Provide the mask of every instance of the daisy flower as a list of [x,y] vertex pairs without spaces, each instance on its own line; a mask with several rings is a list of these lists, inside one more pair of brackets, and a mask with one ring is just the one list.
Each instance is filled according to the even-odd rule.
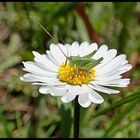
[[[130,70],[132,66],[126,59],[126,55],[124,54],[116,56],[118,51],[115,49],[111,49],[109,50],[107,45],[103,44],[98,49],[98,44],[94,43],[89,44],[88,42],[84,42],[80,44],[78,42],[74,42],[71,44],[64,44],[64,45],[60,43],[56,44],[50,44],[50,50],[46,50],[46,54],[41,54],[37,52],[33,51],[34,58],[34,62],[31,61],[23,62],[24,67],[24,71],[29,72],[19,78],[22,80],[28,82],[32,82],[33,85],[40,85],[39,92],[43,94],[50,94],[53,96],[60,96],[62,101],[62,102],[66,103],[70,102],[74,100],[77,95],[79,104],[83,107],[90,107],[91,103],[100,104],[104,102],[103,98],[98,92],[109,94],[116,94],[120,92],[110,87],[126,87],[130,82],[130,78],[123,79],[121,75],[123,73]],[[82,58],[87,55],[93,52],[94,50],[95,52],[89,59],[92,61],[98,62],[94,67],[90,68],[88,72],[84,69],[80,68],[76,64],[70,65],[71,62],[66,58],[72,58],[76,59],[77,58],[81,60],[77,63],[83,63]],[[102,58],[100,62],[97,61]]]

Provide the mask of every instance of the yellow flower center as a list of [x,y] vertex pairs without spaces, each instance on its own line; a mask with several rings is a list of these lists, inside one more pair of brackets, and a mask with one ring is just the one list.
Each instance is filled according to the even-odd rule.
[[89,83],[90,81],[94,79],[95,75],[95,70],[94,68],[90,69],[88,73],[87,74],[86,70],[82,69],[78,69],[78,73],[77,70],[76,63],[74,66],[70,67],[69,64],[63,64],[61,65],[60,66],[58,72],[58,76],[60,80],[69,84],[74,85],[80,85]]

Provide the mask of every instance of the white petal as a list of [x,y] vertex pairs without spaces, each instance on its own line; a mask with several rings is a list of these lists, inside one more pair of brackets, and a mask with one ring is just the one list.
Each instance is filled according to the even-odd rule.
[[130,79],[128,78],[124,79],[117,79],[110,81],[93,81],[89,82],[92,83],[94,85],[101,85],[106,86],[119,87],[128,87],[126,86],[130,83]]
[[120,55],[116,57],[104,66],[96,71],[96,75],[104,75],[104,74],[112,72],[114,70],[121,65],[121,63],[125,60],[126,56],[127,55]]
[[121,63],[121,67],[122,66],[128,63],[128,62],[129,61],[125,60]]
[[37,52],[33,51],[34,56],[35,56],[34,60],[37,62],[39,62],[43,64],[46,68],[47,70],[51,70],[52,71],[57,72],[58,66],[55,65],[52,61],[47,58],[47,55],[42,55]]
[[63,50],[63,54],[65,57],[66,59],[66,56],[69,56],[70,50],[69,51],[70,47],[70,44],[66,44],[64,45],[60,43],[58,43],[58,45],[61,49],[62,50],[61,53]]
[[[75,86],[71,86],[70,92],[76,95],[83,94],[81,93],[85,92],[85,89],[86,89],[87,92],[86,86],[85,88],[83,86],[79,86],[77,85]],[[83,90],[84,88],[84,91]]]
[[79,54],[82,58],[84,56],[88,54],[89,54],[95,50],[99,49],[98,48],[98,45],[95,43],[93,43],[89,45],[89,43],[85,42],[80,45]]
[[112,49],[110,50],[104,55],[103,59],[104,60],[100,62],[102,63],[94,67],[97,69],[98,69],[102,67],[110,61],[116,56],[117,52],[117,50],[116,49]]
[[82,90],[81,94],[88,93],[88,92],[92,92],[92,89],[88,86],[85,84],[81,86],[81,92]]
[[33,83],[32,84],[32,85],[36,85],[47,86],[48,84],[47,83],[35,82]]
[[22,75],[20,78],[21,81],[24,81],[24,77]]
[[29,82],[39,82],[46,83],[48,85],[66,85],[66,83],[62,83],[62,82],[58,80],[60,79],[55,78],[51,78],[38,76],[30,73],[26,73],[28,74],[23,75],[21,79],[21,80]]
[[42,86],[39,88],[39,92],[43,94],[47,94],[51,92],[50,87],[46,86]]
[[126,79],[120,79],[122,80],[118,83],[121,85],[128,85],[130,83],[130,79],[128,78],[124,78]]
[[71,46],[70,51],[71,56],[78,56],[79,52],[79,43],[77,42],[73,42]]
[[23,66],[24,65],[26,69],[23,70],[36,74],[37,75],[52,77],[56,77],[57,75],[57,73],[56,72],[52,72],[48,70],[49,71],[46,71],[44,66],[39,63],[35,62],[27,61],[28,62],[23,62]]
[[98,47],[97,43],[91,43],[89,46],[89,48],[92,48],[92,51],[95,50],[99,49],[98,48]]
[[89,107],[91,103],[91,102],[88,98],[88,97],[87,93],[83,94],[80,94],[78,98],[78,101],[81,106],[85,108]]
[[105,86],[110,87],[127,87],[129,86],[125,84],[125,85],[113,84],[105,84]]
[[85,53],[89,46],[89,43],[86,41],[85,41],[81,43],[79,49],[79,55],[82,56],[80,55],[82,52],[84,57]]
[[76,96],[77,95],[81,94],[84,92],[80,89],[83,89],[79,86],[70,86],[69,84],[69,88],[67,92],[61,99],[62,101],[66,103],[67,101],[67,103],[73,100]]
[[97,60],[104,56],[104,53],[105,55],[108,49],[108,46],[107,45],[104,45],[100,46],[100,47],[97,51],[92,58],[96,60]]
[[114,75],[119,75],[128,71],[132,68],[132,65],[130,64],[124,64],[126,65],[121,65],[114,70],[114,71],[104,74],[104,76],[109,77],[114,76],[112,75],[116,76]]
[[67,57],[68,56],[69,58],[70,54],[70,51],[71,45],[67,43],[64,45],[65,49],[63,49],[63,50]]
[[46,50],[47,56],[55,65],[59,66],[59,64],[52,55],[50,51]]
[[67,94],[67,93],[69,89],[70,88],[67,88],[63,86],[64,87],[52,87],[51,91],[51,95],[54,96],[62,96],[66,94]]
[[115,79],[117,80],[107,81],[93,81],[89,83],[95,84],[104,85],[104,86],[111,85],[118,85],[116,84],[120,85],[124,85],[125,86],[130,83],[130,79]]
[[86,41],[85,41],[81,43],[80,46],[82,48],[87,48],[89,45],[90,44]]
[[111,94],[119,93],[121,91],[111,89],[98,85],[90,85],[89,83],[89,86],[93,89],[104,93]]
[[96,92],[94,91],[90,92],[92,93],[88,93],[88,97],[90,101],[94,103],[99,104],[103,103],[104,101],[103,97]]
[[70,102],[75,99],[76,95],[72,93],[66,93],[65,95],[61,97],[62,102],[66,103]]
[[130,79],[120,79],[122,80],[118,81],[111,83],[112,82],[108,83],[103,84],[105,83],[103,83],[99,84],[102,85],[116,87],[127,87],[130,82]]
[[28,74],[29,73],[26,74],[21,77],[20,76],[20,80],[28,82],[38,82],[36,81],[42,82],[37,79],[33,77],[29,77]]
[[[66,61],[66,57],[64,56],[67,54],[63,54],[64,50],[63,52],[64,46],[62,45],[61,47],[61,44],[56,44],[58,45],[52,44],[50,46],[50,51],[52,55],[59,64],[61,64]],[[62,48],[62,46],[63,46],[63,47]]]
[[[125,66],[129,65],[131,64],[126,64],[129,62],[126,60],[124,60],[116,69],[108,73],[106,73],[103,75],[98,75],[96,72],[97,75],[95,76],[100,76],[109,77],[117,75],[117,76],[127,71],[126,70],[126,69],[121,71],[122,68],[123,70]],[[131,66],[129,66],[127,70],[130,70],[131,68]],[[97,70],[101,68],[97,68],[96,71],[99,71]],[[99,65],[100,65],[100,64],[99,63]]]
[[109,81],[119,79],[123,77],[119,75],[112,75],[110,76],[97,76],[93,79],[95,80],[99,81],[97,80],[102,81]]
[[126,64],[126,65],[121,68],[120,67],[119,74],[121,74],[130,70],[131,68],[132,70],[132,65],[130,64]]
[[86,55],[87,53],[88,55],[88,50],[87,52],[89,44],[88,42],[84,42],[80,44],[79,51],[78,55],[82,57]]

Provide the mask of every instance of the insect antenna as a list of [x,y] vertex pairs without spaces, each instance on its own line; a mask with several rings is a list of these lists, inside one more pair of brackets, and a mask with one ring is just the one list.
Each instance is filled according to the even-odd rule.
[[67,59],[68,57],[62,50],[59,45],[58,43],[58,46],[60,50]]
[[[67,53],[67,57],[65,58],[68,58],[69,54],[68,47],[66,47],[67,52],[65,53]],[[60,38],[61,42],[64,44],[66,44],[62,38],[61,36]],[[66,66],[68,59],[66,59],[64,67],[65,66]]]
[[48,29],[44,29],[46,28],[36,19],[34,18],[36,17],[30,16],[42,29],[52,38],[55,43],[54,37],[53,39],[52,35],[46,30]]
[[[30,16],[43,30],[51,37],[54,42],[55,42],[54,38],[53,37],[42,24],[36,19],[34,18],[36,17]],[[58,43],[58,46],[60,50],[67,59],[68,57],[67,56],[62,50],[59,45]],[[62,39],[61,41],[63,42]],[[56,42],[56,44],[57,44],[57,43]],[[67,60],[66,59],[66,61],[67,61]]]

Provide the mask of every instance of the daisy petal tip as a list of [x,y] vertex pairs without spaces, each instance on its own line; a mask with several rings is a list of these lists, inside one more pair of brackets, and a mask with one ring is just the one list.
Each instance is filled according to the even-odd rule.
[[22,64],[25,64],[27,62],[23,61],[22,60]]
[[79,47],[79,43],[76,41],[75,41],[71,44],[77,46],[78,45]]
[[97,104],[102,104],[104,101],[103,97],[97,93],[95,91],[94,93],[90,93],[89,96],[89,100],[94,103]]
[[104,100],[105,99],[100,100],[97,102],[95,103],[97,104],[101,104],[105,101]]
[[22,68],[23,71],[27,71],[27,69],[26,68]]
[[51,43],[50,46],[50,50],[57,45],[53,43]]
[[39,89],[39,93],[44,94],[48,94],[49,92],[49,90],[48,89],[44,87],[40,87]]
[[72,101],[72,99],[73,101],[75,97],[68,97],[64,95],[64,96],[61,97],[62,102],[64,103],[68,103]]
[[38,53],[36,51],[32,51],[32,54],[35,55]]
[[52,91],[50,94],[51,96],[55,96],[55,95]]
[[19,79],[22,81],[24,81],[24,77],[23,79],[22,75]]
[[133,66],[130,64],[129,70],[131,70]]
[[36,85],[36,83],[31,83],[32,85]]
[[120,91],[116,91],[116,94],[120,93]]
[[121,92],[119,91],[117,91],[115,92],[110,94],[117,94]]
[[68,102],[64,96],[63,97],[62,95],[61,100],[63,103],[68,103]]
[[78,101],[80,105],[84,108],[86,108],[90,106],[91,105],[91,101],[89,100],[87,95],[85,94],[80,94],[78,97]]
[[92,101],[94,104],[101,104],[105,101],[103,100],[99,100],[94,102]]
[[79,102],[79,106],[80,105],[84,108],[88,108],[91,104],[92,103],[88,104],[80,104]]
[[102,102],[100,102],[101,105],[104,101],[103,99]]
[[26,66],[28,65],[28,61],[24,62],[26,61],[22,61],[22,63],[25,67]]
[[47,93],[46,93],[39,91],[39,93],[44,94],[49,94]]
[[101,47],[108,49],[108,45],[104,44],[102,44]]

